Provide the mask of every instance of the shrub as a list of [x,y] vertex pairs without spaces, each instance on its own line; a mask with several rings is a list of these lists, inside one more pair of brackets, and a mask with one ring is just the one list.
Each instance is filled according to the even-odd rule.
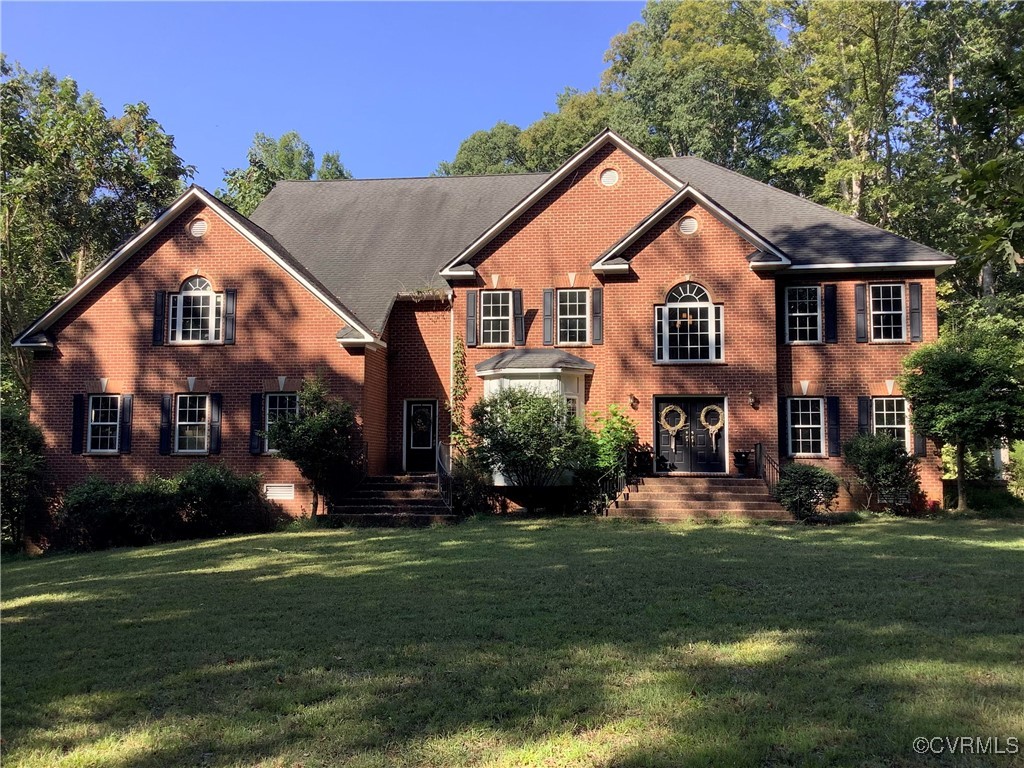
[[920,498],[920,484],[917,460],[909,455],[901,443],[888,434],[877,433],[859,435],[846,443],[843,448],[845,464],[853,469],[860,484],[866,492],[868,508],[908,515],[915,501]]
[[1010,458],[1007,466],[1008,490],[1015,496],[1020,499],[1024,499],[1024,441],[1020,441],[1012,446]]
[[608,408],[606,416],[598,413],[593,414],[594,421],[598,428],[596,434],[597,465],[599,469],[604,470],[610,469],[622,460],[623,455],[635,448],[638,442],[638,437],[635,423],[616,405],[612,404]]
[[44,442],[40,431],[30,423],[26,412],[21,408],[12,405],[4,401],[0,418],[0,431],[2,438],[0,446],[0,541],[5,550],[20,550],[26,537],[39,533],[46,515],[47,500],[43,454]]
[[178,503],[183,523],[189,537],[208,537],[234,533],[249,533],[274,529],[276,508],[262,495],[260,477],[256,474],[236,475],[223,464],[195,463],[177,476],[178,490]]
[[459,455],[453,461],[451,471],[453,484],[452,495],[453,508],[456,514],[466,516],[490,513],[494,508],[495,495],[491,474],[481,464],[472,450]]
[[803,464],[793,464],[785,465],[781,471],[775,494],[780,503],[798,520],[807,520],[823,512],[831,511],[839,492],[839,478],[824,468]]

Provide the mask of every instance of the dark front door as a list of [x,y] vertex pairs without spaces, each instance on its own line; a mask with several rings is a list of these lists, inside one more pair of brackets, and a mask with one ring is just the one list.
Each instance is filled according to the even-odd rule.
[[434,472],[436,467],[436,401],[407,401],[405,417],[405,448],[406,472]]
[[726,472],[725,437],[726,431],[724,398],[663,397],[655,400],[654,426],[657,439],[656,471],[661,472]]

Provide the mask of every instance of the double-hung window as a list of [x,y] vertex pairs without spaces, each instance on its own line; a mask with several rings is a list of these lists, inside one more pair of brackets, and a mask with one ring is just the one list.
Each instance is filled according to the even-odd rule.
[[179,394],[176,399],[175,416],[175,452],[185,454],[200,454],[209,452],[209,396],[205,394]]
[[824,401],[820,398],[791,398],[787,400],[788,410],[789,455],[794,456],[824,456],[825,442]]
[[119,452],[120,411],[121,397],[117,395],[89,395],[87,452],[96,454],[115,453]]
[[214,292],[210,282],[202,277],[196,276],[186,280],[178,293],[170,295],[170,319],[169,342],[179,344],[217,344],[222,342],[223,294]]
[[902,398],[873,398],[873,432],[888,434],[898,441],[904,447],[908,446],[908,425],[906,400]]
[[871,338],[874,342],[901,342],[906,340],[906,312],[903,284],[871,284],[870,291]]
[[816,343],[821,341],[821,292],[818,286],[794,286],[786,288],[786,342],[791,343]]
[[270,439],[269,432],[272,424],[282,417],[297,416],[299,411],[298,394],[293,392],[291,393],[268,393],[265,397],[265,423],[268,434],[264,439],[264,451],[269,453],[276,452],[277,448]]
[[557,293],[558,303],[558,345],[584,345],[589,343],[589,289],[559,289]]
[[481,291],[481,345],[511,345],[512,341],[511,331],[512,327],[512,291]]
[[655,306],[655,358],[657,362],[715,362],[723,359],[723,329],[722,306],[713,304],[707,291],[697,283],[687,282],[676,286],[667,294],[665,305]]

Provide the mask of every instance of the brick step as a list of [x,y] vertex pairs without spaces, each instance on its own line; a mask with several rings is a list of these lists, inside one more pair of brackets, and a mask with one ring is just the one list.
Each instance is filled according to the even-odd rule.
[[441,524],[454,524],[458,522],[458,518],[445,508],[443,512],[419,513],[362,513],[334,512],[330,514],[318,517],[318,524],[322,527],[334,527],[347,526],[395,528],[402,527],[424,527]]
[[437,481],[437,475],[431,472],[430,474],[394,475],[370,476],[366,477],[362,485],[383,485],[406,484],[416,485],[423,484],[434,485]]
[[633,486],[646,487],[697,488],[757,487],[765,488],[765,484],[762,480],[755,478],[748,478],[721,476],[713,477],[650,477],[642,478]]
[[440,498],[436,486],[418,487],[406,487],[366,488],[362,486],[346,497],[351,500],[361,502],[368,501],[411,501]]
[[689,520],[718,519],[736,519],[777,520],[788,521],[793,519],[780,508],[776,510],[750,510],[742,512],[733,510],[681,509],[670,512],[662,510],[643,508],[632,508],[628,509],[611,507],[608,512],[608,517],[613,518],[645,520],[667,522]]
[[670,511],[676,509],[686,509],[732,511],[744,511],[781,510],[782,508],[775,501],[740,501],[722,498],[700,501],[689,498],[659,499],[637,499],[633,497],[627,500],[619,500],[619,508],[643,508]]
[[424,503],[386,502],[377,503],[371,502],[356,502],[352,500],[347,503],[335,505],[332,510],[332,514],[418,514],[451,513],[439,498],[432,500],[424,500]]
[[379,482],[367,480],[355,488],[355,492],[362,491],[416,491],[436,489],[437,485],[436,481],[418,482]]
[[699,500],[704,500],[729,497],[739,500],[772,500],[771,496],[763,486],[759,488],[742,488],[711,490],[683,490],[641,487],[639,491],[630,489],[625,492],[632,498],[685,498]]

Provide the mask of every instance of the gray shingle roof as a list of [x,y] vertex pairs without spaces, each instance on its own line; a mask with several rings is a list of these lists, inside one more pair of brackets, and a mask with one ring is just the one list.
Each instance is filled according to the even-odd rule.
[[658,158],[657,163],[683,182],[698,189],[779,248],[792,260],[794,266],[849,263],[902,262],[912,263],[952,260],[951,256],[873,226],[696,157]]
[[396,294],[432,288],[448,289],[437,270],[539,185],[547,174],[510,175],[309,182],[279,182],[250,218],[273,237],[351,309],[364,324],[380,333]]
[[594,370],[595,365],[577,356],[559,349],[510,349],[497,354],[479,363],[475,367],[478,372],[517,369],[559,369],[568,368],[573,369]]

